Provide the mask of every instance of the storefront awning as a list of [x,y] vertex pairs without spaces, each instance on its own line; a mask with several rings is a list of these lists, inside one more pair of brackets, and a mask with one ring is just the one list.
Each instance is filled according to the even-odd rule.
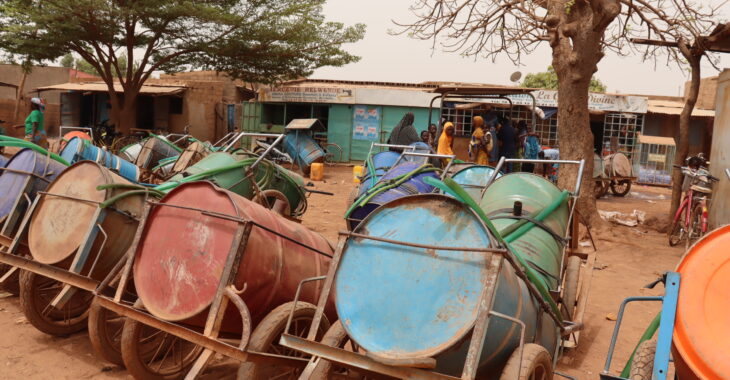
[[646,135],[640,135],[638,141],[642,144],[649,144],[664,145],[675,146],[675,140],[671,137],[652,136]]
[[[42,87],[37,88],[36,91],[68,91],[91,92],[108,92],[108,87],[106,83],[94,82],[88,82],[86,83],[68,83]],[[155,96],[177,95],[185,91],[187,87],[179,86],[147,85],[143,85],[140,91],[140,95]],[[123,93],[124,90],[120,83],[115,83],[114,90],[119,93]]]
[[[651,100],[650,98],[648,106],[648,113],[662,114],[669,115],[680,115],[684,107],[684,103],[675,101],[667,100]],[[699,109],[695,108],[692,113],[692,116],[699,117],[715,117],[715,110],[707,110]]]

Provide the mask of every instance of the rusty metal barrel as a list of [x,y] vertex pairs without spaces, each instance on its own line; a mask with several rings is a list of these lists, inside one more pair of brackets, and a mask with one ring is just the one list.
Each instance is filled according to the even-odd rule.
[[[137,224],[129,216],[140,216],[144,203],[143,196],[137,195],[121,199],[107,209],[102,217],[98,221],[99,204],[130,190],[118,186],[131,185],[130,182],[97,163],[90,161],[81,161],[65,170],[47,189],[47,194],[39,201],[31,220],[28,235],[28,243],[33,259],[44,264],[69,264],[81,246],[86,242],[90,229],[96,221],[103,231],[96,236],[90,251],[83,273],[87,273],[96,262],[92,277],[101,281],[127,250],[136,230]],[[119,188],[98,189],[99,186],[116,186]]]
[[[253,225],[245,243],[238,247],[242,258],[236,269],[235,286],[240,289],[247,288],[241,297],[250,310],[252,319],[255,324],[274,308],[293,299],[299,283],[302,279],[326,274],[330,259],[295,242],[299,242],[329,255],[333,254],[333,248],[325,238],[301,225],[282,218],[277,214],[235,193],[219,188],[208,182],[193,182],[181,185],[168,193],[150,212],[136,252],[133,270],[136,290],[146,309],[155,316],[170,321],[186,321],[191,324],[200,324],[215,297],[229,252],[236,251],[236,234],[240,224],[236,221],[215,216],[211,213],[227,215],[251,221]],[[315,303],[319,296],[321,284],[304,286],[300,300]],[[226,313],[223,328],[230,331],[235,324],[236,313]]]

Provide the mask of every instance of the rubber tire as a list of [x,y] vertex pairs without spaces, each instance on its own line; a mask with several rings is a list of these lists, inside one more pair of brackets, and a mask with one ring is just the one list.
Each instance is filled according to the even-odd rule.
[[608,184],[607,186],[604,181],[601,181],[598,180],[594,181],[594,194],[596,199],[599,199],[603,197],[608,193],[609,188]]
[[[348,339],[348,336],[340,321],[338,320],[327,330],[320,343],[333,347],[342,348]],[[315,369],[309,379],[310,380],[329,380],[329,374],[333,367],[332,363],[326,360],[320,359]]]
[[[702,238],[703,234],[701,225],[702,221],[701,219],[703,211],[701,203],[697,203],[692,210],[692,212],[690,215],[690,225],[689,230],[686,237],[685,244],[685,250],[689,250],[689,249],[694,243]],[[696,227],[701,231],[694,231]]]
[[577,256],[570,256],[567,261],[565,276],[565,282],[563,294],[563,305],[567,313],[568,320],[573,321],[576,306],[578,291],[579,281],[581,266],[581,259]]
[[[624,197],[630,192],[632,183],[631,180],[628,180],[624,179],[624,180],[617,181],[619,182],[612,181],[610,186],[612,193],[616,196],[620,197]],[[627,187],[619,192],[616,187],[623,184]]]
[[166,375],[162,375],[148,371],[147,366],[142,362],[150,358],[145,358],[140,354],[137,339],[144,329],[145,325],[130,318],[126,318],[122,334],[121,347],[123,362],[129,373],[134,379],[141,380],[175,380],[184,378],[197,359],[203,351],[201,346],[197,347],[197,353],[194,360],[192,360],[179,372]]
[[[269,198],[275,198],[274,202],[279,201],[284,202],[280,215],[290,217],[292,213],[290,203],[289,201],[283,193],[277,190],[271,189],[263,190],[257,195],[256,202],[269,209],[273,211],[273,206]],[[263,200],[266,199],[266,202]]]
[[522,358],[522,362],[520,364],[520,351],[519,347],[513,352],[506,364],[499,379],[502,380],[525,380],[532,379],[531,375],[538,369],[542,369],[544,376],[535,378],[535,380],[553,380],[553,372],[551,356],[545,348],[537,344],[527,343],[524,347]]
[[[14,296],[19,296],[20,292],[19,277],[19,271],[16,271],[16,273],[10,277],[4,286],[0,286],[0,291],[4,291],[13,295]],[[4,264],[0,264],[0,278],[12,268],[12,267],[8,265]]]
[[[678,219],[674,220],[670,228],[668,236],[668,242],[671,247],[676,246],[682,242],[686,237],[685,235],[681,235],[681,229],[683,228],[683,224],[686,217],[685,214],[689,208],[684,207]],[[678,234],[679,234],[677,238],[673,238]]]
[[[22,270],[19,276],[20,292],[20,306],[23,311],[26,318],[35,328],[44,333],[55,336],[66,336],[83,330],[87,327],[88,307],[78,315],[72,318],[69,324],[60,324],[51,322],[41,314],[46,305],[36,305],[34,294],[38,281],[47,280],[49,279],[34,273]],[[87,292],[79,289],[75,297]],[[88,294],[89,298],[92,295]]]
[[115,313],[102,307],[93,301],[89,310],[88,323],[88,327],[89,337],[93,348],[98,357],[110,363],[124,367],[124,362],[122,358],[121,347],[121,336],[119,342],[114,343],[109,335],[107,319],[110,313]]
[[[248,343],[247,350],[261,352],[266,352],[272,343],[278,342],[279,337],[283,333],[294,303],[289,302],[279,306],[269,313],[258,325],[253,332]],[[237,380],[268,380],[260,371],[267,369],[268,365],[249,362],[243,362],[239,368]],[[316,306],[309,303],[299,301],[296,306],[297,306],[292,318],[309,317],[313,317],[316,310]],[[324,332],[330,329],[330,323],[323,314],[320,326]]]
[[652,375],[657,342],[657,341],[653,339],[642,342],[637,349],[631,363],[629,379],[632,380],[652,380]]

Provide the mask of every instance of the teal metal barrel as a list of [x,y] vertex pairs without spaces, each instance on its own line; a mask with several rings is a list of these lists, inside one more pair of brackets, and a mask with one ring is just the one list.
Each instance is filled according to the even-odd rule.
[[133,182],[139,182],[140,176],[140,171],[138,167],[120,157],[100,148],[95,146],[89,141],[75,137],[68,141],[68,142],[60,153],[60,156],[68,162],[72,164],[80,161],[87,160],[95,162],[117,173],[124,178]]
[[[335,276],[335,299],[338,316],[350,338],[375,358],[398,360],[435,358],[437,362],[435,371],[459,377],[465,362],[471,330],[475,323],[481,296],[487,287],[488,259],[484,252],[438,250],[434,248],[418,248],[359,238],[350,238],[344,248],[343,255]],[[363,220],[354,232],[403,242],[445,247],[484,248],[494,246],[493,239],[481,219],[466,205],[448,196],[435,194],[421,194],[397,199],[380,207]],[[497,284],[493,310],[522,320],[526,326],[526,342],[536,342],[553,351],[558,341],[558,332],[551,320],[539,314],[539,305],[509,265],[504,262]],[[483,351],[480,357],[478,379],[498,379],[502,368],[512,353],[519,346],[520,328],[509,321],[491,318]]]
[[[468,166],[460,170],[450,177],[465,190],[475,201],[479,202],[482,197],[482,192],[488,181],[491,177],[495,170],[495,169],[489,166],[476,165]],[[499,172],[497,179],[502,175]]]
[[[503,176],[495,181],[486,191],[479,205],[500,232],[519,222],[513,215],[514,204],[518,201],[522,203],[522,215],[533,218],[542,211],[561,199],[563,193],[552,183],[540,176],[528,173],[512,173]],[[569,217],[569,207],[567,202],[563,202],[560,206],[543,220],[543,227],[534,227],[511,243],[514,250],[533,266],[538,268],[541,279],[549,289],[557,289],[561,270],[562,248],[561,243],[554,234],[564,238]]]

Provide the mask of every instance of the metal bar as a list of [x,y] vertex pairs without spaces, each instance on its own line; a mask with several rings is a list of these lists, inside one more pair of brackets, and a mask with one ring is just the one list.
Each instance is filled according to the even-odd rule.
[[80,275],[75,273],[69,272],[63,269],[49,265],[40,263],[23,257],[7,253],[0,252],[0,262],[4,263],[8,265],[32,272],[86,291],[94,291],[100,282]]
[[214,351],[206,348],[197,359],[186,375],[185,374],[184,380],[192,380],[196,379],[205,368],[210,360],[214,356]]
[[25,231],[28,226],[30,220],[38,204],[41,197],[40,195],[37,195],[30,207],[26,212],[12,241],[7,248],[6,252],[14,255],[25,233]]
[[66,195],[50,193],[46,192],[37,192],[37,194],[50,196],[68,199],[97,205],[101,205],[103,202],[94,201]]
[[461,377],[462,380],[474,380],[476,376],[479,365],[480,356],[483,349],[490,320],[490,313],[492,309],[496,292],[498,276],[501,270],[503,257],[498,255],[492,255],[489,259],[485,281],[482,294],[480,298],[478,313],[473,329],[468,351],[465,359],[464,368]]
[[[458,378],[416,368],[400,367],[383,364],[364,355],[333,347],[295,336],[287,334],[282,334],[280,342],[282,345],[311,355],[326,360],[345,366],[359,369],[401,379],[417,380],[460,380]],[[303,376],[299,379],[305,379]]]
[[[574,322],[582,324],[588,303],[588,298],[590,286],[591,286],[593,271],[595,264],[596,254],[592,253],[587,257],[585,267],[581,268],[581,275],[582,283],[579,294],[581,295],[574,313]],[[580,336],[580,331],[577,331],[571,334],[575,342],[576,346],[578,345]]]
[[383,242],[396,245],[400,245],[418,248],[431,249],[449,251],[476,252],[489,253],[498,253],[502,254],[508,252],[504,249],[481,248],[463,247],[447,247],[404,242],[385,238],[378,237],[356,233],[340,231],[339,236],[347,236],[356,238],[365,239]]
[[373,146],[374,147],[383,147],[392,148],[409,149],[413,151],[415,150],[415,147],[410,145],[402,145],[392,144],[376,143],[372,143],[371,146],[371,150]]
[[[292,310],[296,310],[296,308],[302,288],[305,283],[319,281],[326,280],[326,276],[320,276],[318,277],[308,278],[301,281],[298,285],[293,301]],[[286,333],[288,332],[293,318],[293,312],[288,316],[284,331]]]
[[26,181],[24,188],[22,191],[22,197],[17,197],[12,208],[10,212],[7,216],[4,223],[0,234],[5,235],[10,235],[15,226],[17,219],[20,217],[21,203],[24,199],[27,203],[25,212],[31,206],[32,202],[28,194],[31,184],[29,180]]
[[405,156],[415,156],[433,158],[438,158],[453,159],[457,156],[453,155],[435,154],[430,153],[410,152],[403,152],[404,157]]
[[[275,146],[279,144],[284,138],[284,134],[281,134],[257,159],[254,163],[250,165],[249,169],[251,170],[257,167],[260,162],[273,150]],[[292,160],[294,160],[294,157],[292,157]]]
[[[520,353],[519,358],[519,362],[522,363],[523,358],[525,338],[525,334],[526,326],[524,322],[519,319],[511,317],[507,315],[494,311],[490,311],[490,314],[498,318],[502,318],[511,322],[518,325],[520,329],[520,343],[518,348]],[[519,368],[517,379],[521,378],[522,367]]]
[[[144,230],[151,208],[150,203],[145,203],[139,224],[134,236],[132,243],[127,251],[125,263],[114,299],[116,302],[120,302],[125,291],[133,265],[135,255],[140,243],[142,234]],[[111,273],[110,273],[104,281],[105,281],[110,277],[116,275]]]
[[674,329],[676,312],[680,282],[680,277],[679,273],[673,272],[668,272],[665,282],[665,292],[660,320],[653,370],[652,380],[666,380],[668,372],[668,366],[670,359],[672,340],[672,336]]
[[627,298],[621,303],[619,311],[614,329],[609,346],[608,353],[605,365],[602,374],[609,374],[611,362],[613,358],[614,351],[625,309],[628,303],[636,302],[662,301],[664,297],[657,296],[651,297],[631,297]]
[[486,191],[496,179],[499,174],[500,173],[506,159],[503,155],[498,162],[497,166],[496,166],[494,171],[491,174],[489,178],[482,191],[481,195],[482,199]]
[[9,270],[4,274],[0,277],[0,288],[4,287],[7,281],[19,270],[18,267],[11,266]]
[[[316,334],[319,329],[319,327],[324,310],[328,300],[334,280],[335,274],[342,256],[344,248],[347,242],[347,238],[340,236],[337,247],[329,267],[328,272],[319,297],[314,317],[313,317],[311,326],[307,336],[307,340],[314,341],[316,338]],[[293,314],[294,309],[292,309]]]
[[309,360],[307,359],[277,355],[259,352],[241,350],[225,342],[207,337],[197,332],[171,322],[165,321],[157,318],[145,312],[123,304],[115,302],[111,299],[104,296],[97,296],[96,301],[99,305],[120,315],[137,321],[151,327],[173,335],[179,338],[239,361],[244,362],[268,363],[297,368],[304,368]]
[[[5,167],[0,167],[0,171],[10,172],[11,173],[24,175],[28,175],[44,181],[48,183],[52,182],[51,181],[43,176],[41,176],[33,172],[29,172],[20,170],[12,169]],[[48,174],[52,174],[54,173],[50,173]]]

